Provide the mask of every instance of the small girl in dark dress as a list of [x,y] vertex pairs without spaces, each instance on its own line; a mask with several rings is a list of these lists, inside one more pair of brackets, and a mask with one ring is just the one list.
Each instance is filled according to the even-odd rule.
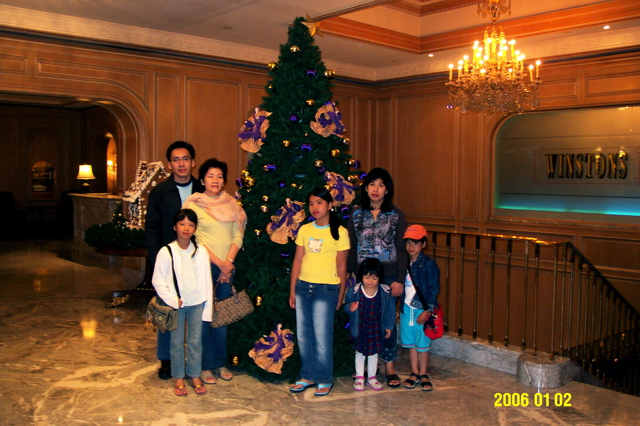
[[368,358],[367,371],[372,375],[367,378],[366,384],[374,390],[381,390],[382,386],[376,378],[375,373],[377,371],[378,355],[383,349],[384,339],[389,337],[395,321],[395,311],[394,300],[390,295],[388,286],[383,284],[384,272],[382,263],[378,259],[366,258],[360,265],[357,276],[358,284],[348,290],[346,294],[345,312],[350,315],[350,323],[349,327],[356,351],[355,363],[356,373],[354,388],[357,391],[363,391],[365,383],[364,372],[365,368],[365,358]]

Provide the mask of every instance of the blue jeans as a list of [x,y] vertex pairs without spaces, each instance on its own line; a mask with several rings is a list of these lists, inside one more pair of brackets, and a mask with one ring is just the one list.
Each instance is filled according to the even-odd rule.
[[170,337],[171,333],[170,331],[162,332],[159,329],[157,332],[157,359],[161,361],[170,361]]
[[[211,328],[211,322],[202,321],[202,370],[213,370],[225,366],[227,355],[227,327]],[[220,274],[219,268],[211,263],[212,280],[215,285],[215,295],[220,301],[231,296],[231,287],[230,283],[216,283]]]
[[295,287],[296,305],[297,338],[302,362],[301,366],[300,377],[311,382],[327,384],[332,383],[333,362],[332,351],[334,316],[338,301],[339,285],[319,284],[298,280]]
[[187,329],[187,352],[186,375],[192,378],[199,377],[201,372],[201,358],[202,354],[201,335],[201,326],[204,303],[196,305],[189,306],[178,309],[178,322],[177,329],[171,332],[170,337],[171,374],[173,378],[180,379],[185,377],[185,324]]

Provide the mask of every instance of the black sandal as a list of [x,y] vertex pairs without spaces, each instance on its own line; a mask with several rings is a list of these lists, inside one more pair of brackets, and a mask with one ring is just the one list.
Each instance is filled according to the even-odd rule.
[[[433,390],[433,386],[429,379],[430,379],[428,375],[424,374],[426,375],[420,375],[419,378],[422,391],[431,391]],[[426,380],[426,381],[423,380],[427,379]]]
[[[418,379],[420,379],[419,378],[418,374],[412,372],[409,376],[404,382],[403,386],[406,388],[411,389],[415,387]],[[417,379],[416,380],[413,380],[412,377],[414,377]]]
[[[385,376],[386,380],[388,386],[392,388],[396,388],[400,386],[401,385],[400,378],[397,374],[393,373]],[[393,383],[390,382],[395,381],[396,383],[391,384]]]

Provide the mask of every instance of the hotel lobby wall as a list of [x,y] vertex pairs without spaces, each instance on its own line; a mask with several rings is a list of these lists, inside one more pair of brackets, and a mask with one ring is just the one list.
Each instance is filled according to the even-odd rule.
[[[640,266],[629,255],[613,260],[606,253],[639,253],[640,228],[636,226],[597,224],[568,221],[530,220],[496,217],[492,213],[493,137],[503,117],[461,114],[446,110],[447,100],[444,75],[372,85],[336,78],[334,90],[350,139],[350,153],[362,162],[363,169],[379,166],[388,168],[394,177],[397,189],[395,201],[407,214],[409,221],[423,223],[433,230],[483,232],[569,239],[602,269],[640,307]],[[252,109],[261,102],[267,80],[266,66],[245,66],[207,60],[176,58],[169,55],[135,53],[58,41],[44,42],[23,37],[6,35],[0,37],[3,53],[0,59],[0,92],[90,99],[98,103],[113,116],[118,127],[118,186],[126,188],[133,178],[139,160],[166,162],[163,151],[172,140],[185,139],[193,143],[198,151],[197,163],[215,155],[229,163],[228,188],[233,192],[235,178],[246,164],[247,156],[237,145],[238,130]],[[593,58],[544,64],[541,94],[541,110],[640,103],[640,89],[637,76],[640,71],[640,56],[631,54],[593,56]]]
[[[508,235],[536,236],[542,239],[572,241],[639,310],[640,308],[640,226],[636,223],[593,223],[564,217],[548,220],[499,216],[493,213],[494,137],[504,117],[495,115],[469,114],[464,115],[447,109],[448,98],[443,75],[418,81],[389,83],[376,90],[374,120],[376,164],[388,167],[394,177],[396,188],[396,202],[405,212],[409,221],[425,224],[428,228],[441,231],[474,232]],[[540,94],[540,111],[605,106],[640,105],[640,53],[614,55],[595,55],[591,58],[552,62],[544,64]]]

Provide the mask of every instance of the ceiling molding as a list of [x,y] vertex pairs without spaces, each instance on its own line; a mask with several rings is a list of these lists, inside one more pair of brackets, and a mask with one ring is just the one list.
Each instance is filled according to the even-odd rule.
[[399,32],[361,23],[341,17],[336,17],[321,21],[321,27],[323,34],[339,37],[351,40],[355,40],[408,52],[413,53],[422,53],[420,47],[421,41],[419,37],[413,36]]
[[[465,47],[482,36],[486,25],[443,33],[425,36],[421,38],[340,17],[336,17],[322,21],[322,29],[323,33],[348,39],[360,41],[413,53],[423,54]],[[510,38],[520,38],[571,30],[609,23],[621,22],[640,18],[640,0],[616,0],[613,1],[534,16],[508,20],[498,22]]]
[[417,5],[404,0],[397,0],[397,1],[384,5],[384,7],[403,12],[420,17],[428,15],[452,10],[473,5],[477,5],[478,0],[446,0],[439,2],[426,5]]
[[0,5],[0,27],[13,28],[40,33],[45,33],[119,44],[140,46],[157,49],[184,52],[246,62],[266,64],[277,59],[279,54],[277,50],[267,49],[204,38],[184,35],[168,32],[99,21],[89,19],[66,16]]

